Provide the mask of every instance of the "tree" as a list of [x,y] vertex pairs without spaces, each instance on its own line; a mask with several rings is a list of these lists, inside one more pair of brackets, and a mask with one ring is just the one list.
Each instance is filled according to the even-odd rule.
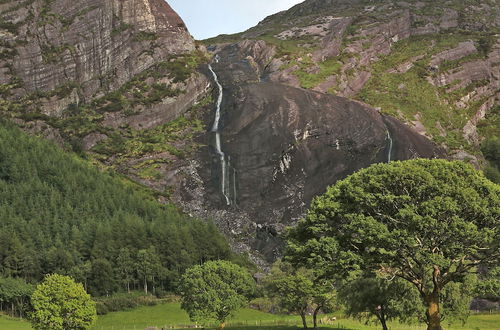
[[145,293],[148,294],[148,281],[153,282],[154,284],[155,277],[158,277],[161,272],[163,268],[160,260],[153,245],[148,249],[139,250],[137,254],[137,260],[136,264],[138,277],[143,280],[143,288]]
[[500,301],[500,267],[496,267],[491,269],[484,274],[480,274],[480,282],[479,280],[475,289],[477,295],[482,298],[496,301]]
[[361,277],[343,286],[339,292],[339,296],[342,302],[346,307],[346,313],[350,316],[369,319],[375,316],[381,324],[384,330],[388,330],[387,323],[389,321],[395,319],[405,322],[417,317],[421,311],[419,308],[420,302],[420,298],[417,291],[405,281],[396,279],[390,280],[374,277]]
[[0,310],[2,310],[10,308],[11,314],[12,316],[16,316],[16,310],[20,318],[22,318],[27,306],[29,302],[30,297],[33,292],[33,286],[26,283],[23,279],[7,278],[0,278]]
[[440,299],[443,303],[442,316],[443,321],[447,321],[450,327],[453,322],[460,321],[464,326],[470,314],[470,309],[471,303],[477,291],[478,282],[476,274],[471,274],[464,277],[461,282],[451,282],[445,287],[443,289],[440,294]]
[[123,248],[119,250],[119,254],[116,261],[117,265],[117,272],[122,283],[124,283],[126,287],[128,293],[130,293],[130,284],[134,279],[134,261],[131,253],[128,248]]
[[267,287],[272,296],[277,299],[281,308],[290,313],[296,313],[300,315],[302,320],[303,328],[308,329],[306,317],[309,308],[313,302],[313,282],[310,275],[310,272],[304,269],[293,270],[289,264],[278,263],[273,268],[268,280],[267,278],[268,283]]
[[66,330],[87,329],[91,327],[95,321],[96,317],[96,310],[95,305],[90,296],[85,291],[82,285],[73,281],[70,277],[55,274],[53,275],[47,275],[43,281],[37,287],[31,298],[32,305],[34,310],[31,315],[31,320],[32,326],[36,329]]
[[92,261],[91,266],[89,277],[90,291],[93,295],[108,295],[116,290],[116,285],[113,268],[111,264],[108,260],[103,258],[99,258]]
[[321,310],[325,311],[329,311],[336,307],[336,293],[332,282],[326,279],[318,277],[318,274],[311,270],[303,268],[296,268],[288,262],[278,261],[273,266],[270,275],[265,278],[265,286],[270,296],[277,300],[281,308],[289,312],[300,314],[304,328],[307,328],[307,324],[306,315],[309,310],[313,309],[313,323],[314,329],[317,329],[317,316]]
[[420,160],[374,165],[355,174],[329,188],[325,194],[315,199],[306,217],[289,234],[288,254],[297,263],[313,266],[331,274],[347,274],[354,270],[364,269],[369,271],[376,270],[387,275],[399,277],[411,283],[417,288],[426,307],[426,319],[429,330],[441,330],[440,294],[447,284],[453,282],[462,282],[466,275],[475,272],[480,265],[498,265],[500,237],[500,187],[487,179],[467,164],[442,160]]
[[337,300],[337,293],[331,281],[326,279],[318,278],[313,279],[313,303],[314,307],[313,316],[313,325],[314,329],[318,329],[317,318],[319,312],[322,311],[325,313],[332,312],[338,307]]
[[92,271],[92,263],[89,261],[85,261],[87,262],[82,262],[78,264],[71,268],[67,274],[71,277],[76,281],[83,284],[86,291],[88,290],[88,281]]
[[181,307],[189,314],[191,320],[197,322],[206,322],[214,319],[220,323],[220,329],[224,328],[226,319],[235,311],[248,303],[248,298],[255,292],[255,283],[248,271],[237,265],[227,261],[210,261],[200,265],[188,269],[181,279],[180,290],[182,301]]

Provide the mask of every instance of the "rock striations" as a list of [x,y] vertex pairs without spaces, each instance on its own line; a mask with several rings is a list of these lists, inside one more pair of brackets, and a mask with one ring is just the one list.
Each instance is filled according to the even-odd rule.
[[94,98],[117,89],[154,64],[164,61],[175,55],[188,53],[195,50],[195,44],[180,17],[162,0],[85,0],[74,2],[63,0],[30,0],[26,1],[2,1],[0,8],[1,20],[5,28],[0,30],[3,54],[13,54],[13,56],[3,56],[0,65],[4,67],[0,82],[6,84],[14,80],[22,82],[18,88],[11,90],[13,97],[21,97],[36,92],[41,94],[64,89],[64,93],[47,97],[42,103],[40,111],[49,116],[63,116],[68,105],[90,102]]

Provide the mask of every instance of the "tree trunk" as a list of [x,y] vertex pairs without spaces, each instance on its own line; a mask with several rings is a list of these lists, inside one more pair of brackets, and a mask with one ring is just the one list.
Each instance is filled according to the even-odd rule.
[[388,330],[388,329],[384,312],[383,313],[383,309],[379,311],[381,312],[374,312],[375,315],[380,322],[382,326],[383,330]]
[[384,330],[388,330],[387,323],[385,322],[387,322],[386,318],[384,305],[381,305],[381,312],[380,314],[381,318],[381,322],[383,329]]
[[147,295],[148,293],[147,279],[148,278],[144,277],[144,291]]
[[436,265],[434,265],[433,278],[432,276],[434,287],[432,293],[428,294],[425,298],[427,305],[427,321],[428,325],[427,330],[442,330],[441,323],[441,318],[439,304],[439,295],[441,287],[440,284],[440,268]]
[[131,282],[127,281],[127,291],[130,295],[130,283]]
[[385,317],[381,317],[380,320],[383,330],[388,330],[388,327],[387,326]]
[[305,313],[307,312],[303,311],[300,314],[302,320],[303,326],[304,329],[308,329],[306,317]]
[[317,306],[319,307],[316,307],[313,313],[313,326],[315,330],[318,329],[317,320],[317,316],[321,308],[321,306]]
[[441,317],[439,307],[439,292],[435,292],[438,290],[436,290],[428,296],[426,300],[427,304],[427,313],[426,311],[428,324],[427,330],[442,330],[441,323]]

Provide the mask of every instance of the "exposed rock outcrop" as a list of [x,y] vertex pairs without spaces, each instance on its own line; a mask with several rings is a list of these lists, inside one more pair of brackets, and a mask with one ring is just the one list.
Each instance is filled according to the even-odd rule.
[[[433,143],[394,118],[385,116],[368,105],[341,97],[257,79],[260,71],[258,61],[247,61],[247,49],[238,44],[225,46],[217,55],[217,62],[212,63],[224,90],[221,140],[223,150],[231,164],[230,191],[232,205],[228,208],[220,189],[220,174],[219,159],[214,150],[203,149],[200,154],[201,163],[193,169],[198,174],[189,176],[201,178],[202,184],[187,180],[184,184],[184,197],[181,203],[194,214],[213,217],[229,236],[238,237],[241,250],[252,248],[260,251],[269,262],[278,255],[281,247],[280,235],[284,228],[303,215],[313,197],[324,192],[328,186],[356,171],[373,163],[422,157],[439,157],[444,154]],[[205,139],[213,145],[213,139],[209,133]],[[206,202],[199,205],[200,192]]]
[[[4,68],[0,80],[5,84],[11,84],[12,88],[5,89],[4,98],[20,99],[29,95],[37,102],[28,105],[28,112],[38,112],[53,117],[64,117],[68,115],[67,107],[89,103],[94,99],[116,90],[153,65],[170,60],[175,56],[192,52],[197,48],[182,20],[164,0],[86,0],[75,2],[64,0],[33,0],[20,4],[16,1],[9,1],[0,6],[0,16],[4,29],[0,29],[4,55],[0,58],[0,66]],[[179,97],[171,97],[156,105],[133,110],[145,112],[135,117],[123,119],[123,115],[109,126],[115,127],[127,123],[150,128],[162,121],[174,118],[191,106],[208,83],[200,74],[184,84],[178,84]]]
[[[18,28],[18,33],[10,41],[19,43],[15,48],[19,54],[13,64],[16,75],[23,81],[26,92],[39,91],[50,91],[65,83],[74,82],[81,85],[82,97],[88,98],[97,93],[103,86],[102,80],[107,76],[111,89],[117,88],[156,62],[166,59],[168,55],[183,53],[194,50],[194,42],[179,16],[162,0],[119,1],[115,0],[98,1],[90,0],[69,3],[65,0],[35,1],[30,5],[19,9],[28,13],[26,18]],[[16,10],[6,16],[19,15]]]

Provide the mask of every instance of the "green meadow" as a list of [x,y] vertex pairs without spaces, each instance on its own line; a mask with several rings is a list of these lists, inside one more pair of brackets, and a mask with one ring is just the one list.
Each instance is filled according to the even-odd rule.
[[[194,326],[178,303],[168,303],[154,306],[146,306],[127,311],[110,313],[99,317],[93,330],[142,330],[148,327],[167,328],[181,329]],[[250,309],[242,309],[231,319],[227,323],[226,329],[251,330],[259,329],[282,330],[301,329],[300,317],[296,316],[270,314]],[[480,314],[471,316],[465,327],[458,324],[448,325],[445,320],[444,325],[446,330],[500,330],[500,314]],[[377,324],[365,324],[356,320],[343,318],[334,313],[337,319],[329,324],[322,324],[321,327],[326,330],[343,329],[359,330],[380,329]],[[0,330],[25,330],[32,329],[29,322],[11,318],[4,316],[0,316]],[[394,330],[426,330],[426,325],[404,325],[397,323],[391,323],[390,328]],[[308,319],[309,325],[312,328],[312,319]]]

